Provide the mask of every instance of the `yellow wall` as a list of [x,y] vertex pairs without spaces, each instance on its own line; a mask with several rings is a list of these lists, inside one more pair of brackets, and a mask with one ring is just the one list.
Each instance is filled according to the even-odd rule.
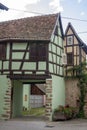
[[[79,45],[80,44],[77,38],[73,32],[71,28],[69,28],[69,30],[67,32],[66,36],[64,40],[64,53],[68,54],[66,53],[72,53],[73,55],[73,64],[71,66],[67,65],[67,69],[65,66],[65,70],[71,68],[69,67],[73,68],[72,67],[80,64],[80,62],[84,62],[86,59],[86,54],[84,50],[83,51],[83,47],[82,49]],[[73,44],[71,45],[67,45],[67,35],[74,37],[73,38]],[[68,71],[68,76],[70,76],[71,75]],[[81,48],[81,52],[80,50]]]

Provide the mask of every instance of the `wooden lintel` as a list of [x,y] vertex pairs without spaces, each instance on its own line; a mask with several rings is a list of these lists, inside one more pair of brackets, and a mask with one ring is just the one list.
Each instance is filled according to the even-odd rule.
[[50,75],[30,75],[24,74],[26,75],[19,74],[15,74],[13,75],[8,75],[7,77],[11,79],[18,80],[18,79],[21,80],[28,80],[32,79],[39,80],[37,79],[44,80],[48,78],[52,78],[51,77]]

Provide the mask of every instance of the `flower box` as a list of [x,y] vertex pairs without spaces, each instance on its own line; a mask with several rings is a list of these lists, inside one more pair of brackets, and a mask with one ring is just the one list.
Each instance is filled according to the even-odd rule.
[[64,113],[59,112],[55,112],[53,115],[53,120],[56,121],[63,121],[67,119]]
[[60,106],[56,109],[54,110],[53,117],[53,121],[62,121],[71,119],[75,117],[76,113],[76,108],[70,107],[68,105],[66,106]]

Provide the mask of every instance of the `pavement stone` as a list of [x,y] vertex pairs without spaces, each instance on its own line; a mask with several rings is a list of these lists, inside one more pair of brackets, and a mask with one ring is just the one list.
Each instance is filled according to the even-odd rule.
[[0,120],[0,130],[87,130],[87,120],[83,119],[79,119],[77,120],[78,119],[73,120],[57,122],[51,122],[40,120],[42,121],[38,120],[27,120],[29,119],[25,120],[19,119],[15,119],[13,120],[7,120],[9,121]]

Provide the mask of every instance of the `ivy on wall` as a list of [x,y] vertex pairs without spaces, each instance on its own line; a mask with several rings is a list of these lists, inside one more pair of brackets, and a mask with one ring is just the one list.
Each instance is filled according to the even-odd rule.
[[[67,78],[73,78],[71,79],[76,78],[78,78],[78,82],[77,86],[78,86],[80,90],[79,103],[79,111],[77,116],[80,118],[84,118],[85,117],[84,110],[85,102],[85,98],[87,91],[87,72],[86,63],[84,63],[86,62],[82,63],[78,66],[76,66],[72,68],[69,69],[68,72],[71,73],[71,76]],[[76,72],[76,75],[73,75],[73,72]]]
[[77,75],[78,79],[78,86],[80,90],[80,93],[79,102],[80,100],[79,105],[79,110],[78,117],[85,117],[84,110],[85,102],[85,98],[87,90],[87,76],[86,63],[81,63],[78,68],[77,70],[79,73],[78,74],[80,75]]

